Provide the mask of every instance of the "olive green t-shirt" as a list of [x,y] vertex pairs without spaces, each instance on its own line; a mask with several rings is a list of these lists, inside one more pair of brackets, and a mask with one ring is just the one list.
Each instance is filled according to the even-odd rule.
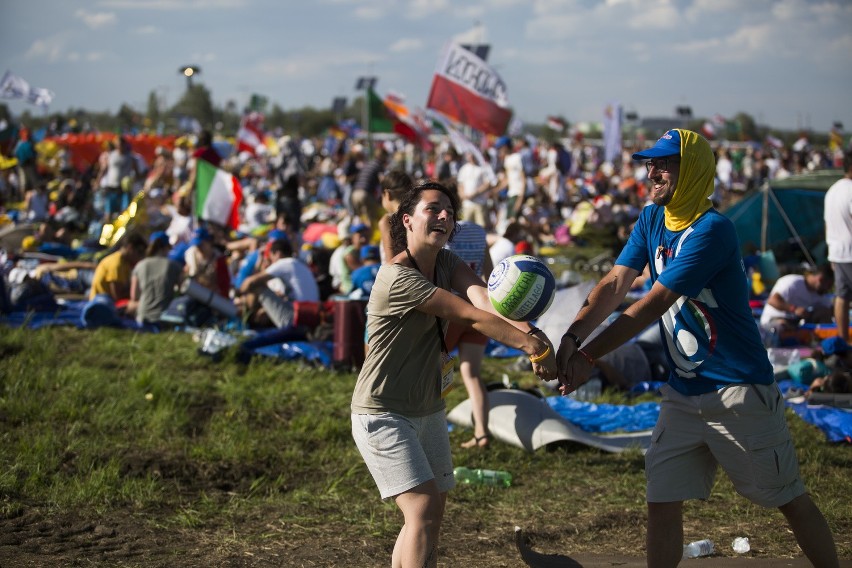
[[[378,273],[369,298],[367,326],[369,334],[369,352],[357,380],[352,399],[351,409],[354,414],[373,414],[392,412],[414,417],[426,416],[444,409],[444,402],[440,395],[441,382],[440,341],[437,331],[436,317],[417,310],[438,288],[416,269],[396,264],[385,264]],[[449,290],[452,273],[460,259],[452,252],[442,249],[438,255],[436,265],[436,281],[438,287]],[[446,330],[446,321],[442,321],[442,335]]]

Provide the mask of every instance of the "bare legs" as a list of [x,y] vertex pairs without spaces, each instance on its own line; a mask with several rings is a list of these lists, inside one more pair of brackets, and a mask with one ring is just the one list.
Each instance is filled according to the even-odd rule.
[[846,341],[849,342],[849,301],[837,296],[834,298],[834,317],[837,328],[838,335]]
[[437,566],[437,553],[439,534],[447,496],[447,492],[439,493],[434,480],[431,480],[397,496],[395,500],[404,517],[404,524],[397,538],[392,555],[392,568],[433,568]]
[[485,346],[471,343],[461,343],[459,346],[460,372],[471,402],[474,428],[474,439],[462,444],[462,448],[481,447],[486,446],[489,442],[488,437],[489,405],[487,391],[480,377],[481,366],[484,355]]
[[[779,508],[786,518],[802,551],[816,568],[835,568],[839,566],[834,540],[824,516],[806,493]],[[648,503],[648,530],[646,539],[647,555],[647,567],[652,568],[672,568],[677,566],[682,556],[683,531],[682,526],[682,501],[668,503]]]
[[834,540],[824,517],[809,495],[803,494],[782,506],[778,508],[785,516],[792,530],[801,549],[814,566],[818,568],[834,568],[839,566]]
[[647,567],[652,568],[675,568],[682,558],[683,552],[682,502],[652,503],[648,502],[648,526],[646,538],[647,558]]

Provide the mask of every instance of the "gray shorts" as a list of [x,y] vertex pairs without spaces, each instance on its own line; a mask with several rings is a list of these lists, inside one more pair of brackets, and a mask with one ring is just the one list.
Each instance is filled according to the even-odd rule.
[[658,422],[652,434],[651,444],[645,457],[648,502],[672,502],[690,499],[708,499],[718,466],[722,467],[739,493],[759,505],[772,508],[784,505],[805,492],[804,485],[799,475],[796,451],[787,427],[783,398],[775,383],[768,385],[731,385],[716,392],[695,396],[685,396],[666,384],[661,390],[662,398]]
[[834,271],[835,283],[835,294],[839,297],[852,302],[852,263],[832,263],[832,267]]
[[382,499],[392,498],[434,478],[440,493],[447,492],[455,486],[452,459],[445,410],[428,416],[413,418],[394,413],[370,414],[352,414],[352,433],[356,444],[380,492]]

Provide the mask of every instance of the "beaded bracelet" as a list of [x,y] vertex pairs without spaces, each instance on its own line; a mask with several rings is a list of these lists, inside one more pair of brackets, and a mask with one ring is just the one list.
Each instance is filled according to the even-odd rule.
[[537,355],[533,355],[529,356],[530,363],[538,363],[542,361],[548,357],[551,351],[550,345],[548,344],[545,349],[541,354]]

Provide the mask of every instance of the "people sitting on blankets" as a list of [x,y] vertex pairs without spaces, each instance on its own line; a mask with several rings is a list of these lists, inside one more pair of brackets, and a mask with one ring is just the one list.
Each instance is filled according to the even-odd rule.
[[233,285],[235,289],[239,290],[246,278],[262,270],[263,258],[264,251],[267,243],[279,239],[287,239],[286,232],[277,229],[273,229],[267,233],[266,237],[260,238],[243,239],[243,241],[254,240],[253,245],[247,248],[243,253],[243,257],[238,264],[236,272],[233,278]]
[[133,269],[131,277],[130,295],[127,312],[135,315],[136,321],[141,324],[157,324],[160,320],[160,316],[168,307],[175,295],[176,290],[181,279],[183,267],[178,263],[169,259],[168,254],[171,249],[168,237],[165,232],[161,231],[152,234],[149,238],[149,243],[145,258],[138,263]]
[[332,254],[329,269],[332,279],[332,283],[341,294],[349,294],[352,290],[352,282],[351,275],[353,271],[361,266],[360,255],[360,248],[369,242],[370,227],[356,218],[351,221],[351,224],[347,226],[346,222],[342,223],[339,229],[339,233],[342,242]]
[[120,242],[120,248],[102,259],[95,269],[91,288],[89,292],[89,300],[94,299],[96,295],[104,294],[109,295],[119,308],[130,298],[130,290],[131,272],[136,263],[144,257],[147,244],[145,239],[140,233],[132,232],[125,235]]
[[[294,313],[293,302],[320,302],[319,290],[311,270],[304,262],[293,256],[293,249],[288,239],[279,239],[268,243],[268,264],[264,270],[246,278],[240,288],[240,292],[245,295],[244,304],[252,315],[253,325],[261,326],[269,322],[279,329],[287,327],[293,323]],[[262,306],[262,311],[257,309]]]
[[217,247],[211,230],[205,227],[201,227],[195,230],[193,238],[190,242],[190,246],[184,253],[185,270],[186,276],[205,288],[227,297],[230,292],[230,276],[225,258]]
[[760,318],[761,327],[768,331],[773,329],[780,334],[788,333],[796,330],[802,320],[807,323],[827,323],[832,322],[833,296],[829,293],[834,283],[834,276],[832,266],[826,263],[815,269],[807,270],[804,275],[794,274],[785,275],[778,279],[771,291]]

